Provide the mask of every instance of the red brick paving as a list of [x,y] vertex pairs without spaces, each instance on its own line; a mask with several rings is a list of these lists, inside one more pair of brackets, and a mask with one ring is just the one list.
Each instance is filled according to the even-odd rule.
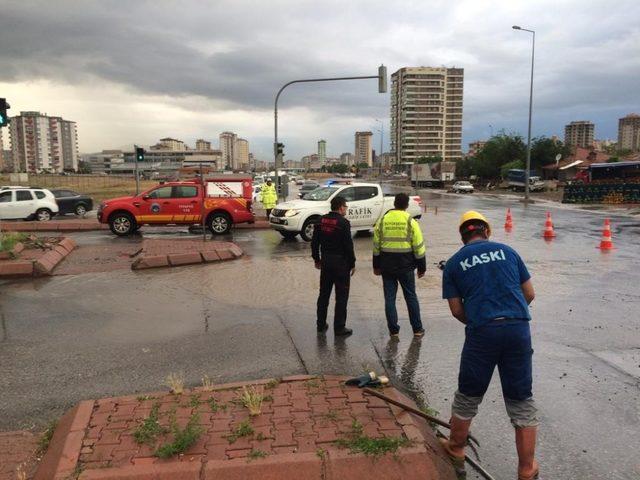
[[[52,446],[35,478],[54,478],[64,470],[82,469],[81,479],[177,479],[181,478],[210,479],[260,478],[265,479],[348,479],[357,478],[448,479],[455,478],[433,434],[423,421],[399,411],[377,398],[363,395],[361,391],[343,385],[344,378],[335,376],[314,377],[296,376],[268,386],[266,380],[217,386],[210,392],[197,388],[178,395],[162,392],[143,397],[130,396],[82,402],[56,432],[53,441],[65,444]],[[153,446],[137,444],[132,435],[156,403],[159,407],[159,424],[168,427],[172,416],[180,426],[186,425],[191,415],[197,413],[204,432],[185,454],[166,460],[153,457],[154,449],[172,436],[168,434],[156,440]],[[364,434],[373,438],[402,437],[414,440],[413,446],[400,449],[398,459],[390,454],[376,460],[340,449],[334,442],[353,433],[354,420],[361,422]],[[262,385],[267,396],[259,416],[249,417],[247,409],[236,401],[241,385]],[[253,426],[254,434],[231,441],[228,437],[241,423],[247,421]],[[252,450],[264,452],[265,458],[249,459]],[[384,392],[408,402],[391,387]],[[214,412],[210,404],[212,398],[219,408]],[[56,460],[62,454],[64,461]]]
[[16,432],[6,432],[0,433],[0,480],[16,480],[17,476],[18,467],[28,475],[33,468],[38,441],[39,436],[27,431],[20,431]]

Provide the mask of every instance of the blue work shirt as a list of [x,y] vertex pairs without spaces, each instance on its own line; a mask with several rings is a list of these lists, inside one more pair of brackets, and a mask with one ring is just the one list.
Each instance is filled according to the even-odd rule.
[[507,245],[486,240],[470,242],[449,259],[443,272],[443,298],[448,299],[457,297],[462,299],[469,328],[483,326],[498,318],[531,320],[529,309],[520,285],[530,279],[530,275],[524,263],[516,251]]

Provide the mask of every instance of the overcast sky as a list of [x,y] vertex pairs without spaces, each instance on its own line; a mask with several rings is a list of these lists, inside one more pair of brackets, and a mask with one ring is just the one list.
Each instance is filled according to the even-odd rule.
[[[531,44],[531,35],[510,29],[515,23],[536,30],[536,70],[534,88],[534,135],[563,135],[563,126],[574,119],[595,121],[597,138],[616,138],[618,117],[640,110],[640,2],[636,0],[505,0],[337,1],[147,0],[45,0],[0,0],[0,97],[7,97],[14,115],[23,110],[37,110],[78,122],[80,152],[91,152],[135,143],[152,144],[164,136],[179,138],[193,146],[196,138],[211,140],[216,148],[220,131],[230,130],[249,140],[251,150],[260,160],[272,157],[274,95],[281,85],[292,79],[329,76],[376,75],[378,64],[386,64],[390,74],[402,66],[453,66],[465,68],[464,101],[464,144],[502,129],[526,134]],[[350,82],[311,84],[289,87],[280,100],[280,133],[288,159],[315,152],[317,139],[326,138],[329,156],[352,150],[355,130],[375,130],[378,118],[384,122],[385,152],[388,148],[389,94],[378,94],[375,79]],[[379,149],[380,135],[375,131],[374,148]]]

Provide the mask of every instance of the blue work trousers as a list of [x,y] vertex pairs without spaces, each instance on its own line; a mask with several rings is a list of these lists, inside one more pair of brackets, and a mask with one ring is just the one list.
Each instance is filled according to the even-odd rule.
[[461,357],[459,377],[459,391],[466,396],[475,397],[480,397],[484,396],[492,377],[494,369],[498,367],[504,398],[519,401],[532,397],[532,359],[533,351],[532,347],[529,322],[525,320],[499,320],[483,326],[472,328],[467,327],[465,341]]
[[396,306],[396,300],[398,284],[401,286],[407,307],[410,321],[414,333],[419,331],[423,328],[420,313],[420,308],[415,288],[415,274],[413,270],[391,274],[382,273],[385,302],[385,311],[389,332],[394,335],[399,332],[398,316]]

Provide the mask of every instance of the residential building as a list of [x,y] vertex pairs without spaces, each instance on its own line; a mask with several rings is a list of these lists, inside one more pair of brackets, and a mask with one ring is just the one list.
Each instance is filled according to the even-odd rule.
[[469,143],[468,148],[469,146],[468,154],[466,154],[470,157],[475,157],[476,154],[485,146],[486,142],[487,141],[482,141],[478,140],[473,142]]
[[30,111],[11,118],[9,128],[13,161],[13,170],[20,172],[39,172],[43,171],[58,172],[65,170],[78,170],[78,152],[77,131],[75,122],[67,121],[59,117],[51,117],[38,112]]
[[568,157],[564,158],[557,163],[555,162],[542,167],[543,179],[556,179],[560,181],[565,181],[572,180],[580,169],[584,169],[593,163],[605,163],[609,160],[610,155],[596,151],[592,148],[585,148],[576,146]]
[[319,160],[322,165],[326,164],[326,141],[322,139],[317,143],[317,153]]
[[250,165],[249,158],[249,144],[247,140],[242,138],[237,138],[236,143],[235,151],[236,157],[235,165],[234,169],[248,170]]
[[197,141],[196,139],[196,150],[199,151],[210,151],[211,149],[211,142],[202,139],[198,139]]
[[379,156],[380,163],[380,167],[387,169],[391,168],[394,165],[395,161],[395,155],[389,152],[386,152]]
[[565,145],[586,148],[593,147],[595,126],[591,121],[573,121],[566,125],[565,129],[564,141]]
[[363,132],[355,132],[355,157],[354,161],[356,165],[361,163],[365,163],[371,168],[373,164],[372,147],[372,138],[373,134],[369,131],[365,131]]
[[349,166],[353,166],[354,164],[354,158],[355,158],[353,154],[348,152],[347,152],[340,154],[340,163],[345,164]]
[[633,113],[619,119],[618,140],[618,150],[630,150],[633,152],[640,151],[640,115]]
[[232,132],[222,132],[219,136],[219,148],[222,152],[222,160],[223,162],[222,167],[231,169],[238,168],[233,165],[237,158],[235,151],[236,147],[237,135]]
[[430,67],[404,67],[392,74],[391,101],[391,151],[396,157],[398,163],[414,162],[420,157],[440,157],[446,161],[457,161],[462,159],[462,133],[464,68]]
[[187,148],[183,141],[171,138],[164,138],[159,140],[159,145],[157,145],[158,149],[164,150],[177,151],[186,151]]

